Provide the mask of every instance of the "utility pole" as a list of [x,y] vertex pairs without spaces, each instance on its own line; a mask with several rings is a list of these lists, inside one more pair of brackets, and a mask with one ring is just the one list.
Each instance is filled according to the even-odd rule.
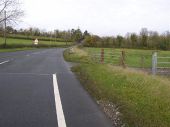
[[52,32],[50,30],[50,42],[52,42]]
[[54,33],[55,33],[55,43],[56,41],[56,29]]
[[4,21],[4,48],[6,48],[6,11],[4,11],[5,20]]
[[67,36],[65,31],[64,38],[65,43],[66,41],[66,47],[67,45],[67,39],[66,35]]

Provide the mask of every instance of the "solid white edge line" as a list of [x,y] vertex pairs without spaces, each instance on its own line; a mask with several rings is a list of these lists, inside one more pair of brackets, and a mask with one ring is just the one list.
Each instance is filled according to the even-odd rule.
[[58,86],[57,79],[57,75],[55,74],[53,74],[53,80],[54,92],[55,98],[56,110],[58,123],[58,127],[66,127],[65,117],[63,111],[61,100]]
[[0,65],[4,64],[10,61],[8,60],[6,61],[4,61],[0,63]]

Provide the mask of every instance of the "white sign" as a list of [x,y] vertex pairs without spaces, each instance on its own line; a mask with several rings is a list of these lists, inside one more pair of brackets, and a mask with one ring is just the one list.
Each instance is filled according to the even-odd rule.
[[35,39],[34,41],[34,45],[38,45],[38,41],[39,43],[38,39]]

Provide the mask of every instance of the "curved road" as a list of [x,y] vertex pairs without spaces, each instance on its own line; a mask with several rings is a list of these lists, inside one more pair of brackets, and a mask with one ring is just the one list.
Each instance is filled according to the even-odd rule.
[[0,127],[67,127],[111,127],[111,122],[105,116],[101,111],[97,105],[85,90],[84,90],[79,82],[74,75],[69,69],[68,64],[64,61],[62,53],[63,53],[63,49],[57,48],[59,49],[43,49],[31,51],[24,51],[9,53],[0,53]]

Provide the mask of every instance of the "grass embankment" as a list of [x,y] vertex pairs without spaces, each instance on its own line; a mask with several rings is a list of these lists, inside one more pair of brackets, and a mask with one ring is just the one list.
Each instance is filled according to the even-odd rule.
[[[105,58],[105,62],[107,63],[111,63],[115,65],[118,65],[120,63],[120,59],[121,51],[125,51],[125,64],[129,67],[138,67],[151,68],[152,64],[152,54],[154,51],[155,50],[150,50],[134,49],[118,49],[108,48],[104,48],[106,57]],[[100,55],[101,48],[86,48],[86,50],[90,55],[94,54],[98,54]],[[170,51],[156,51],[158,52],[158,56],[170,56]],[[170,62],[170,59],[159,59],[159,62]],[[159,66],[168,67],[170,67],[170,65],[166,64],[159,64]],[[114,55],[116,56],[111,56]]]
[[[92,63],[88,58],[87,53],[79,49],[75,49],[75,53],[69,55],[68,51],[65,51],[64,55],[67,60],[75,61],[79,61],[81,64],[73,68],[73,70],[77,75],[84,86],[89,92],[96,100],[100,100],[112,102],[118,106],[119,110],[123,115],[121,116],[124,122],[127,123],[127,126],[134,127],[169,127],[170,125],[170,80],[161,77],[148,75],[142,72],[133,71],[129,69],[124,69],[105,64],[104,65]],[[89,61],[85,63],[85,59]],[[83,52],[85,53],[78,53]]]
[[[31,48],[36,46],[33,45],[33,40],[19,39],[8,38],[7,41],[6,49],[7,48],[23,48],[28,47],[26,48],[31,47]],[[39,45],[36,47],[43,47],[41,48],[45,47],[43,48],[50,47],[66,47],[72,45],[72,42],[66,42],[68,43],[64,42],[60,42],[48,41],[39,41]],[[0,37],[0,48],[3,48],[4,44],[4,39]]]

